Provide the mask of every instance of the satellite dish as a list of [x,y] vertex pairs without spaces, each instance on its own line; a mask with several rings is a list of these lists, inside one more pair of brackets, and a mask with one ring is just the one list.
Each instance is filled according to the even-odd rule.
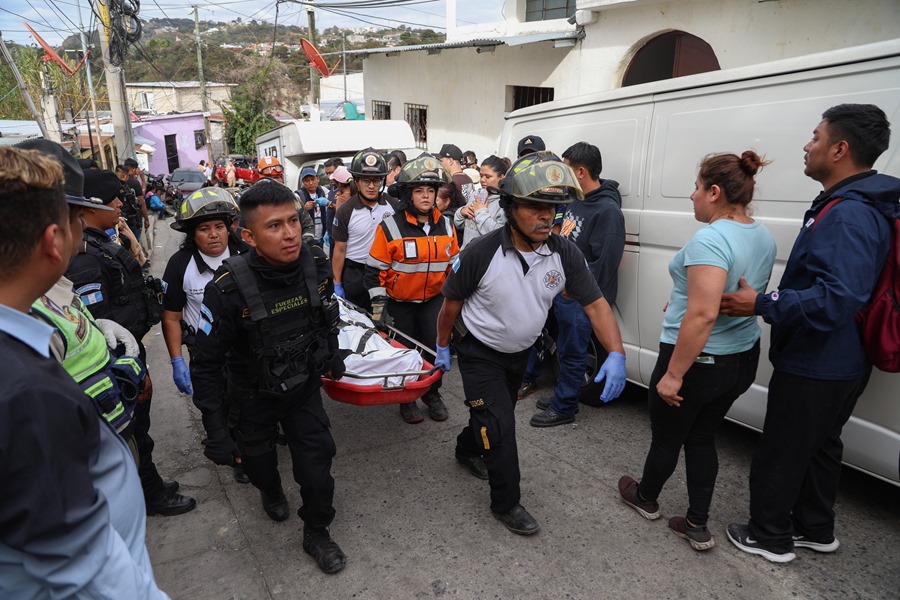
[[329,77],[339,65],[341,61],[340,58],[331,70],[329,70],[324,59],[312,43],[305,39],[301,39],[301,45],[303,50],[311,65],[320,73],[322,77]]
[[22,22],[32,34],[45,51],[43,58],[44,61],[53,61],[58,65],[65,75],[70,76],[74,75],[81,68],[90,52],[86,52],[74,70],[70,68],[66,62],[62,60],[59,56],[47,42],[25,22]]

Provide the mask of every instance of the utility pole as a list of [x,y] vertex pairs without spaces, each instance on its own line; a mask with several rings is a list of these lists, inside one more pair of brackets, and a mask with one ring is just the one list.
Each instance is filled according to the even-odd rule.
[[37,110],[27,90],[26,86],[16,65],[8,51],[5,43],[2,38],[2,33],[0,33],[0,53],[9,65],[14,75],[21,93],[26,104],[38,125],[43,137],[50,140],[50,135],[40,114]]
[[346,35],[344,31],[342,31],[342,59],[343,77],[344,99],[345,104],[348,100],[347,87],[347,75],[346,52],[345,42]]
[[[310,115],[313,112],[312,107],[319,104],[319,85],[318,72],[311,62],[310,67]],[[316,46],[316,36],[314,8],[311,1],[307,7],[308,18],[309,40],[314,47]]]
[[207,161],[212,162],[212,155],[210,145],[210,135],[209,114],[208,99],[206,89],[206,83],[204,75],[202,57],[202,43],[200,33],[198,7],[197,5],[193,5],[194,18],[195,22],[195,34],[197,49],[198,72],[201,100],[201,105],[204,116],[204,132],[207,150]]
[[[126,158],[133,158],[134,152],[134,141],[125,86],[124,72],[121,65],[112,65],[110,58],[109,38],[110,16],[108,4],[109,0],[96,0],[99,7],[100,17],[100,24],[98,28],[103,59],[105,67],[105,74],[119,163],[123,163]],[[98,132],[101,142],[102,147],[102,138]]]
[[[104,168],[104,162],[102,148],[102,137],[100,137],[100,126],[97,111],[94,92],[90,62],[89,60],[85,60],[83,67],[86,73],[88,91],[90,99],[91,112],[93,113],[95,129],[98,135],[98,151],[95,156],[93,138],[90,127],[90,115],[86,115],[85,119],[88,129],[89,140],[91,145],[91,158],[97,157],[101,168]],[[88,55],[88,50],[87,43],[85,35],[79,0],[78,4],[79,32],[83,55]],[[108,165],[105,168],[113,169],[114,165]]]
[[58,111],[59,108],[50,77],[47,61],[43,61],[41,77],[43,88],[43,93],[41,97],[41,104],[45,120],[48,125],[49,140],[59,143],[62,141],[61,130]]
[[201,98],[201,104],[203,112],[208,112],[208,102],[206,90],[206,84],[204,76],[202,57],[202,46],[199,26],[198,5],[193,5],[194,18],[195,22],[195,34],[197,49],[198,72]]

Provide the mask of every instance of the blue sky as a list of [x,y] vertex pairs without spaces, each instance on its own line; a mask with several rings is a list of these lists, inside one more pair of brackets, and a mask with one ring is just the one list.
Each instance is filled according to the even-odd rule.
[[[92,23],[90,10],[87,0],[3,0],[0,7],[0,29],[4,39],[29,44],[34,41],[22,24],[23,19],[6,11],[11,11],[23,16],[35,30],[54,47],[77,28],[79,4],[85,29]],[[252,18],[273,22],[275,17],[275,3],[271,1],[249,0],[142,0],[140,14],[144,18],[193,18],[191,5],[195,3],[200,6],[200,20],[231,21],[240,16],[244,21]],[[357,16],[367,22],[318,9],[316,13],[317,30],[333,26],[347,27],[394,26],[405,23],[415,27],[427,26],[442,32],[445,25],[445,0],[423,1],[419,4],[397,8],[354,10]],[[474,23],[500,20],[503,0],[457,0],[457,23],[461,26]],[[295,25],[307,25],[306,7],[297,4],[280,4],[278,22]],[[332,3],[339,3],[345,0],[327,0]]]

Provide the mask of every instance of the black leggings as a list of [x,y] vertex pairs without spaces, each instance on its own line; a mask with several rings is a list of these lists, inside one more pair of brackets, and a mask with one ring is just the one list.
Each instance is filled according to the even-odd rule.
[[666,373],[675,345],[661,343],[658,359],[651,378],[648,392],[652,439],[639,488],[640,495],[647,500],[655,501],[677,465],[680,451],[684,446],[689,504],[687,517],[694,525],[706,525],[718,470],[715,432],[735,400],[750,387],[755,378],[760,352],[758,341],[750,350],[736,354],[708,356],[712,363],[694,363],[685,374],[679,395],[683,398],[680,407],[669,406],[657,393],[656,386]]

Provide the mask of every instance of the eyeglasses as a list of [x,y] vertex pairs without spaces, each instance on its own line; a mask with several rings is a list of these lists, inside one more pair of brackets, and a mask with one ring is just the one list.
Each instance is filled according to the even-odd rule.
[[382,178],[365,177],[361,177],[355,180],[359,186],[371,186],[369,187],[379,186],[382,182]]

